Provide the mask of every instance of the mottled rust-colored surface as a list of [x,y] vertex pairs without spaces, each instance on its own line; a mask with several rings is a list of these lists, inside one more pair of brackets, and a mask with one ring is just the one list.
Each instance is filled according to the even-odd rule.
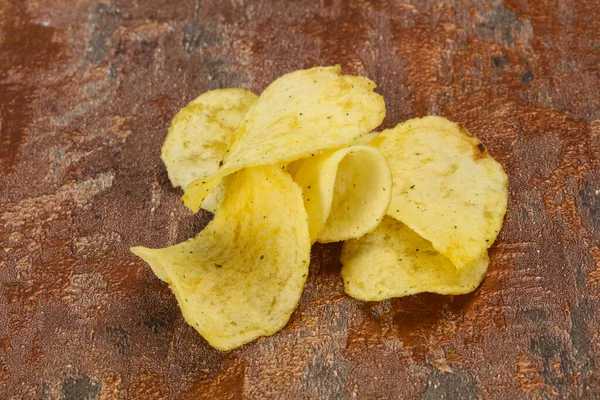
[[[184,0],[175,2],[152,0],[0,0],[0,242],[4,250],[0,255],[0,399],[283,398],[363,399],[386,398],[596,398],[600,385],[600,13],[598,1],[538,0],[487,1],[483,0],[315,1]],[[182,320],[173,295],[127,247],[134,245],[166,246],[194,235],[208,221],[208,214],[193,215],[182,206],[178,191],[171,189],[158,153],[171,118],[188,100],[209,89],[236,85],[259,92],[278,75],[295,69],[338,63],[345,72],[363,74],[376,81],[387,102],[386,128],[411,117],[437,113],[461,123],[482,139],[491,153],[505,166],[510,178],[510,204],[503,231],[491,251],[492,264],[485,282],[474,294],[461,296],[422,295],[378,303],[363,303],[343,295],[338,245],[316,245],[308,282],[298,310],[282,332],[224,354],[213,349]]]

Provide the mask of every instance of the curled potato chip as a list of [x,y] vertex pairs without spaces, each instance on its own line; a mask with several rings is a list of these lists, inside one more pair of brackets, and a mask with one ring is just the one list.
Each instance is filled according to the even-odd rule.
[[255,94],[243,89],[231,88],[229,89],[219,89],[207,92],[199,96],[178,112],[172,121],[161,150],[161,157],[166,167],[170,181],[175,188],[180,186],[184,188],[196,179],[216,171],[225,156],[234,132],[238,127],[250,107],[255,103],[258,98]]
[[351,146],[333,152],[299,161],[299,165],[292,167],[296,172],[293,179],[303,188],[304,204],[308,214],[311,241],[332,242],[359,237],[375,229],[386,212],[391,198],[392,178],[386,160],[378,150],[368,146]]
[[385,115],[385,106],[382,96],[374,92],[375,83],[363,77],[341,74],[340,67],[320,67],[292,72],[281,77],[268,86],[245,116],[242,123],[235,132],[224,163],[216,172],[206,174],[196,179],[185,188],[185,193],[182,198],[186,206],[196,212],[205,198],[219,183],[224,177],[246,167],[272,164],[284,164],[332,149],[340,148],[350,144],[360,136],[369,132],[381,123]]
[[303,207],[301,190],[288,173],[276,165],[243,169],[232,176],[226,195],[213,220],[194,238],[164,249],[132,248],[133,252],[147,262],[158,277],[168,283],[176,297],[186,321],[198,331],[213,347],[223,350],[233,349],[258,337],[273,334],[285,325],[298,303],[308,271],[310,248],[307,215]]
[[386,157],[393,175],[393,192],[388,214],[405,224],[423,238],[431,242],[434,248],[449,259],[459,269],[465,268],[480,259],[495,239],[500,230],[507,205],[508,181],[502,166],[491,157],[482,143],[457,124],[440,117],[429,116],[424,118],[410,120],[382,132],[372,143]]
[[484,278],[489,262],[486,251],[469,267],[458,270],[447,257],[443,256],[432,247],[431,243],[421,237],[405,225],[387,215],[376,230],[358,239],[354,239],[344,243],[341,258],[343,266],[341,272],[346,293],[355,298],[367,301],[378,301],[395,297],[400,297],[423,292],[429,292],[454,295],[468,293],[476,289]]

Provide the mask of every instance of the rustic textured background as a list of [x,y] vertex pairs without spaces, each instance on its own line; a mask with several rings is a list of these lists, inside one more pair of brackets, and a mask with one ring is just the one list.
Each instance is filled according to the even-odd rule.
[[[597,398],[600,388],[600,12],[598,1],[540,0],[311,1],[185,0],[170,3],[163,0],[0,0],[0,241],[4,250],[0,255],[0,399],[308,398],[339,399],[411,398],[434,399]],[[307,287],[298,310],[283,331],[225,354],[212,349],[182,318],[172,294],[128,248],[133,245],[165,246],[192,236],[208,221],[208,214],[193,215],[182,207],[178,191],[171,189],[158,153],[171,118],[188,100],[209,89],[238,85],[258,92],[279,75],[295,69],[340,63],[345,72],[365,75],[376,81],[387,102],[386,128],[411,117],[437,113],[461,123],[482,139],[492,154],[505,166],[510,178],[510,204],[503,231],[491,251],[492,264],[485,282],[474,294],[462,296],[421,295],[377,303],[361,303],[342,294],[338,245],[315,246]]]

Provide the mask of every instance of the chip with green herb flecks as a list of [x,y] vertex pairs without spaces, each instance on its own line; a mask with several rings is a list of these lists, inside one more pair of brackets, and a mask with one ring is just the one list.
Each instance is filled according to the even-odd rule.
[[214,218],[196,237],[165,249],[131,248],[133,252],[147,262],[158,277],[168,283],[176,297],[185,319],[215,348],[223,350],[233,349],[258,337],[273,334],[284,326],[297,305],[306,279],[310,257],[310,244],[307,215],[303,206],[301,190],[286,171],[276,166],[265,166],[245,169],[235,174],[232,178],[225,197]]

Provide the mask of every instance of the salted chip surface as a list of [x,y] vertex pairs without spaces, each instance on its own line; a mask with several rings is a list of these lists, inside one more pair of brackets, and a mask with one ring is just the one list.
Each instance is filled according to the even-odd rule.
[[393,177],[393,192],[388,214],[405,224],[423,238],[431,242],[434,249],[448,258],[459,269],[468,267],[481,258],[494,241],[500,230],[506,210],[508,193],[508,179],[501,165],[490,156],[482,143],[459,125],[441,117],[430,116],[423,118],[410,120],[382,132],[371,144],[379,149],[388,161]]
[[204,200],[202,203],[201,208],[210,212],[214,214],[226,196],[230,175],[224,178]]
[[477,288],[485,276],[489,263],[489,259],[486,250],[474,263],[463,269],[456,269],[450,260],[435,250],[431,244],[402,223],[387,215],[376,230],[360,238],[345,242],[342,249],[341,261],[343,265],[341,273],[343,279],[345,292],[355,298],[367,301],[376,301],[426,292],[455,295],[469,293]]
[[352,146],[300,161],[298,166],[291,167],[296,171],[294,179],[302,188],[305,208],[308,212],[311,241],[332,242],[356,238],[374,230],[388,210],[392,191],[392,176],[385,158],[378,150],[367,145]]
[[205,198],[224,177],[245,167],[274,164],[284,164],[328,150],[341,148],[350,144],[362,135],[368,133],[382,122],[385,115],[385,104],[382,96],[374,92],[376,84],[363,76],[342,75],[340,67],[320,67],[292,72],[282,76],[269,85],[244,117],[242,122],[233,135],[224,163],[217,171],[198,178],[186,187],[182,198],[186,206],[196,212]]
[[284,327],[297,305],[306,279],[310,257],[310,243],[307,214],[304,209],[301,190],[286,171],[275,165],[243,169],[232,176],[226,195],[213,220],[195,237],[182,243],[162,249],[132,248],[133,252],[147,262],[158,277],[168,283],[176,297],[186,321],[198,331],[213,347],[223,350],[233,349],[260,336],[270,335]]
[[214,172],[218,169],[225,156],[234,132],[239,126],[248,110],[257,101],[258,96],[247,90],[235,88],[213,90],[205,93],[196,98],[178,112],[172,121],[161,150],[161,157],[166,167],[170,181],[174,187],[185,187],[198,178]]

